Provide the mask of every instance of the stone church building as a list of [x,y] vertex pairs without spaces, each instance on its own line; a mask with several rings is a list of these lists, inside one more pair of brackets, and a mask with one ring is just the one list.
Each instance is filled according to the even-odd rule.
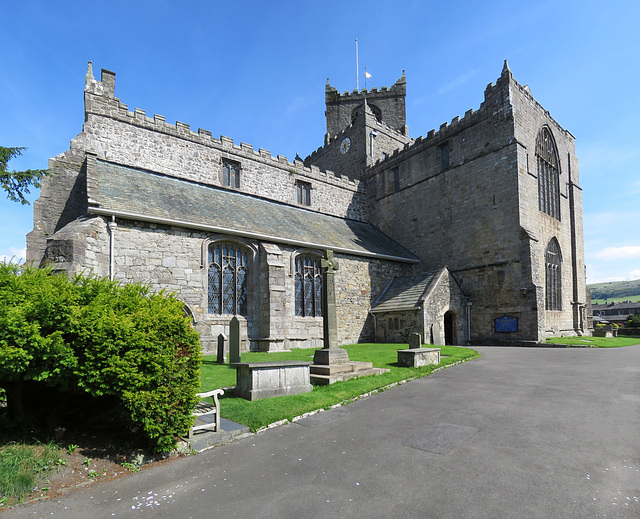
[[101,80],[95,80],[90,62],[85,82],[83,131],[71,141],[70,149],[49,161],[52,175],[44,178],[39,199],[34,203],[34,228],[27,238],[27,260],[51,264],[56,271],[91,273],[121,282],[138,281],[178,294],[201,336],[204,350],[212,351],[218,334],[227,333],[234,314],[240,320],[243,349],[273,351],[296,347],[321,347],[323,330],[321,257],[330,249],[340,265],[335,274],[338,343],[371,341],[406,342],[410,333],[419,332],[425,343],[443,344],[518,343],[539,342],[549,335],[573,335],[587,332],[581,196],[574,139],[514,78],[506,62],[499,79],[485,88],[484,103],[421,137],[411,139],[406,122],[406,79],[404,74],[392,87],[341,93],[327,82],[325,93],[327,130],[323,145],[306,158],[292,160],[204,130],[129,108],[115,96],[115,73],[102,69]]

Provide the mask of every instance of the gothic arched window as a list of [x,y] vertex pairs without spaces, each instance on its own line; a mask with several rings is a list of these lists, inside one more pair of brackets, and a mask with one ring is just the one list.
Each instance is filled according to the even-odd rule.
[[561,268],[562,258],[560,248],[556,238],[552,238],[547,247],[545,255],[545,306],[546,310],[561,310],[561,297],[562,293],[561,288]]
[[560,220],[559,166],[558,155],[555,143],[552,134],[546,126],[539,131],[536,143],[536,150],[539,196],[539,209],[549,215]]
[[248,263],[249,251],[244,247],[233,242],[219,241],[209,244],[208,249],[208,313],[218,314],[247,315],[247,303]]
[[321,258],[314,255],[298,255],[295,259],[295,316],[307,317],[322,316],[322,283]]

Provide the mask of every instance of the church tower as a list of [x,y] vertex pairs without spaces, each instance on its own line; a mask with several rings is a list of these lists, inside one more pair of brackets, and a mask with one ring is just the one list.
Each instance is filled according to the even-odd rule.
[[325,93],[327,135],[328,139],[332,139],[354,122],[358,116],[363,110],[365,101],[374,114],[377,120],[394,129],[404,135],[408,136],[408,129],[406,125],[406,109],[405,105],[406,91],[406,78],[404,71],[402,75],[391,88],[383,87],[379,90],[375,87],[370,90],[366,90],[341,93],[327,81]]
[[393,86],[341,93],[327,81],[325,92],[326,116],[327,131],[324,145],[304,160],[305,165],[333,171],[354,180],[364,180],[366,168],[390,156],[410,142],[406,120],[405,98],[406,94],[406,78],[403,70],[403,75]]

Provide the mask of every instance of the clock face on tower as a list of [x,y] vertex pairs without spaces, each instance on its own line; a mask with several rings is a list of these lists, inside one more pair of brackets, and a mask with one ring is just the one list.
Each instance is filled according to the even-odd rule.
[[341,143],[340,148],[340,153],[344,155],[345,154],[349,151],[351,142],[349,137],[345,137]]

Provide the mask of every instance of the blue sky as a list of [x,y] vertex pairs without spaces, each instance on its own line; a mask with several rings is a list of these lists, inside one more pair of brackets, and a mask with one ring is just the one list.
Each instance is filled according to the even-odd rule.
[[[585,248],[588,282],[640,278],[640,173],[640,36],[640,3],[635,1],[445,2],[435,1],[293,2],[129,1],[0,1],[3,13],[2,76],[0,83],[0,145],[29,147],[24,156],[9,163],[11,169],[44,168],[49,158],[68,150],[70,140],[82,130],[84,74],[91,59],[97,79],[102,67],[116,72],[116,95],[130,107],[165,116],[167,122],[183,121],[194,129],[201,128],[287,157],[306,156],[324,143],[324,89],[327,78],[340,91],[356,89],[355,38],[359,41],[360,89],[364,88],[364,66],[372,75],[366,86],[390,86],[407,70],[407,120],[411,136],[415,138],[481,104],[486,85],[498,78],[506,58],[514,75],[558,121],[575,136],[583,195]],[[24,257],[25,235],[32,229],[32,207],[9,202],[0,192],[0,257]]]

